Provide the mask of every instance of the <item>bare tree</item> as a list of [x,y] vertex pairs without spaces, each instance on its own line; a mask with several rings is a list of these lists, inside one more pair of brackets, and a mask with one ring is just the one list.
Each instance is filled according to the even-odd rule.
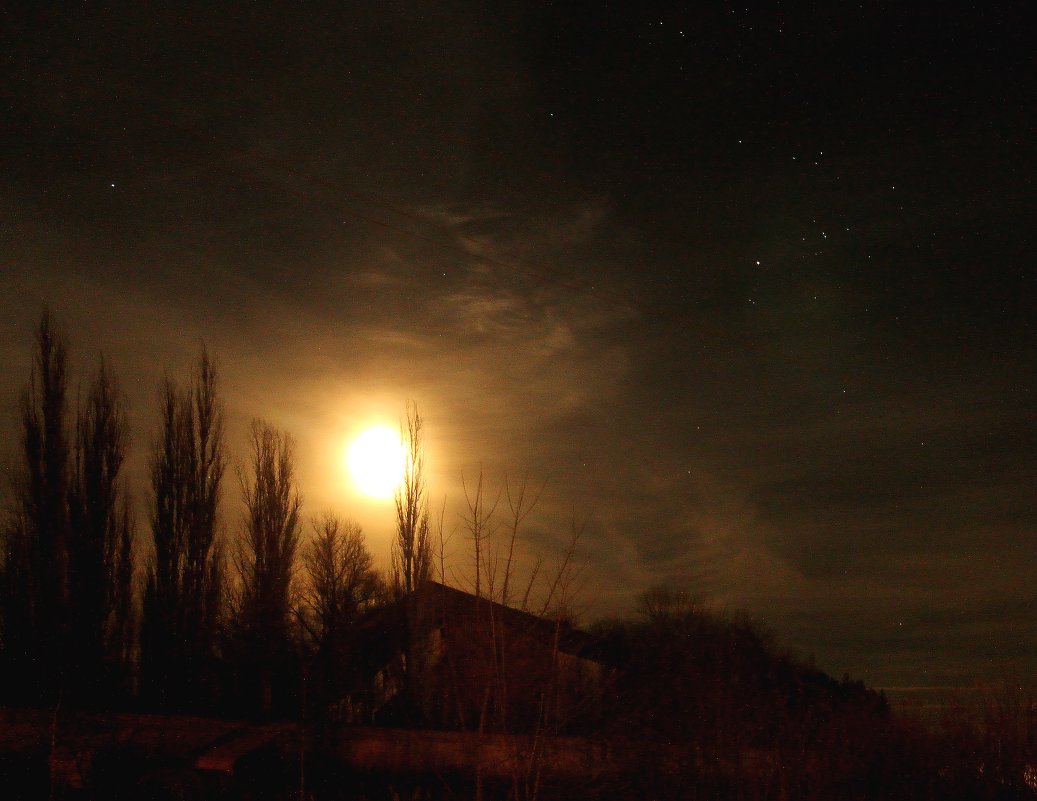
[[423,422],[416,404],[408,403],[405,419],[401,423],[401,438],[404,448],[404,476],[395,494],[396,516],[396,533],[392,548],[392,571],[394,592],[400,595],[408,595],[418,588],[430,576],[432,557],[430,531],[428,494],[425,475],[425,456],[422,436]]
[[[457,700],[459,725],[475,725],[479,731],[512,731],[517,727],[533,735],[532,749],[515,762],[526,767],[512,774],[512,798],[533,800],[540,796],[545,734],[557,734],[590,698],[583,685],[582,667],[562,651],[563,639],[572,634],[568,616],[575,589],[574,553],[584,526],[572,523],[570,535],[556,567],[543,577],[544,558],[536,556],[524,581],[520,581],[519,564],[523,529],[538,503],[543,489],[530,492],[527,478],[516,484],[505,479],[503,488],[494,494],[488,491],[481,469],[475,481],[463,481],[466,508],[461,516],[471,547],[472,577],[464,576],[476,596],[463,636],[455,639],[443,634],[450,644],[443,660],[447,665],[445,690]],[[482,794],[482,776],[476,772],[476,798]]]
[[705,600],[700,596],[690,595],[684,590],[670,588],[664,585],[656,585],[640,593],[637,599],[637,611],[648,623],[658,626],[666,626],[703,613],[705,609]]
[[341,521],[329,512],[312,521],[315,535],[303,558],[309,584],[302,594],[303,605],[308,611],[312,630],[319,642],[333,639],[376,599],[381,588],[377,573],[373,567],[373,559],[367,548],[360,525],[353,520]]
[[272,711],[273,675],[282,666],[290,651],[289,618],[291,607],[291,587],[300,534],[299,523],[301,499],[296,487],[294,472],[294,439],[261,420],[253,420],[250,437],[251,453],[250,470],[239,472],[239,478],[246,508],[243,535],[239,541],[235,559],[239,580],[236,602],[237,627],[248,657],[259,671],[262,713],[267,716]]
[[183,583],[184,595],[189,602],[184,610],[185,616],[194,616],[198,623],[199,638],[196,642],[201,653],[208,653],[213,646],[219,628],[222,596],[223,556],[222,544],[218,537],[218,518],[222,481],[226,463],[222,406],[217,397],[217,379],[215,366],[203,345],[192,383],[184,400],[190,409],[185,421],[191,445],[188,449],[188,501],[190,513],[190,524],[186,531]]
[[[472,544],[474,594],[478,597],[483,597],[483,579],[485,574],[492,585],[494,569],[488,559],[489,543],[496,528],[494,516],[502,494],[498,492],[492,503],[488,503],[485,494],[483,473],[481,467],[477,478],[471,490],[462,473],[462,483],[467,509],[462,515],[463,526],[467,531]],[[487,593],[492,597],[493,591],[491,586]]]
[[218,398],[215,365],[203,346],[190,386],[182,391],[168,377],[161,386],[161,430],[150,465],[153,502],[151,525],[154,553],[147,580],[141,640],[144,690],[173,707],[189,699],[199,699],[199,683],[204,681],[205,663],[211,659],[219,624],[223,557],[218,535],[218,513],[225,463],[222,408]]
[[[507,523],[507,551],[504,561],[503,581],[500,596],[500,603],[506,606],[512,605],[512,583],[516,543],[519,538],[519,531],[526,519],[538,503],[543,490],[543,484],[532,498],[527,498],[528,472],[518,487],[513,487],[506,477],[504,490],[508,506],[509,515]],[[522,603],[528,603],[528,592]],[[532,577],[535,581],[535,572]]]
[[101,701],[109,667],[117,669],[111,678],[126,679],[133,631],[133,566],[131,513],[121,473],[129,437],[115,379],[103,358],[77,416],[74,436],[68,434],[66,404],[67,364],[63,340],[46,310],[40,319],[30,384],[22,403],[24,473],[17,479],[17,506],[6,536],[3,589],[4,639],[10,668],[22,668],[21,680],[8,682],[23,699],[39,701],[68,685],[75,701]]
[[186,455],[189,441],[186,435],[185,410],[181,395],[172,381],[166,377],[161,389],[161,430],[151,461],[152,512],[150,521],[154,552],[148,574],[144,600],[141,639],[141,675],[144,694],[154,701],[176,706],[178,694],[171,685],[181,677],[187,665],[184,650],[185,634],[182,630],[180,610],[183,597],[183,566],[188,518]]
[[69,441],[67,429],[67,359],[63,338],[56,330],[48,310],[43,311],[37,328],[36,343],[29,384],[21,402],[21,470],[15,481],[15,508],[5,539],[3,598],[5,664],[9,674],[4,685],[23,700],[46,700],[59,688],[64,666],[69,590],[69,528],[68,509]]
[[127,426],[115,380],[103,357],[82,409],[78,410],[74,458],[69,498],[71,524],[69,578],[75,604],[70,607],[70,639],[73,649],[73,679],[81,698],[99,700],[112,689],[112,679],[125,690],[133,627],[133,530],[128,499],[122,474],[128,439]]
[[312,521],[315,536],[302,556],[308,582],[302,593],[299,617],[313,651],[319,697],[326,704],[341,698],[350,680],[349,659],[359,615],[374,604],[382,593],[382,583],[373,567],[373,558],[367,549],[359,523],[352,521],[341,521],[329,512]]

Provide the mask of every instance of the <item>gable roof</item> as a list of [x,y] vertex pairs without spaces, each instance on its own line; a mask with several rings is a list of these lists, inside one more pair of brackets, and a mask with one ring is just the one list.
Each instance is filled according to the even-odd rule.
[[406,628],[405,619],[408,610],[422,609],[428,617],[424,617],[424,625],[448,625],[453,620],[464,620],[479,615],[552,646],[557,636],[558,651],[577,657],[601,662],[599,639],[574,627],[565,619],[545,617],[505,605],[434,581],[428,580],[415,591],[385,607],[373,611],[361,625],[362,635],[370,655],[377,663],[399,647]]
[[562,617],[547,617],[505,605],[485,597],[477,596],[429,579],[413,594],[418,600],[430,602],[432,610],[438,609],[445,619],[440,622],[449,622],[450,612],[483,614],[513,629],[552,644],[557,633],[559,650],[570,655],[594,659],[598,638],[576,628]]

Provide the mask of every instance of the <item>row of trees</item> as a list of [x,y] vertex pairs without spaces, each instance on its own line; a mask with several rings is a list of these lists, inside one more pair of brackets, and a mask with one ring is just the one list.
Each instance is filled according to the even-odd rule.
[[427,577],[430,565],[428,506],[423,474],[420,415],[409,407],[404,431],[409,455],[406,476],[397,498],[398,521],[390,583],[376,573],[359,526],[327,514],[314,521],[310,546],[301,549],[302,509],[294,472],[294,444],[291,436],[258,419],[250,427],[248,462],[236,470],[245,510],[238,537],[227,536],[221,512],[228,463],[223,413],[214,361],[203,347],[190,380],[183,386],[168,378],[161,384],[159,425],[151,453],[146,527],[136,524],[124,469],[129,443],[126,415],[115,377],[103,356],[73,414],[69,413],[67,352],[49,312],[39,322],[30,378],[20,406],[21,439],[0,556],[0,690],[10,702],[48,706],[66,700],[79,706],[125,704],[138,698],[148,707],[167,710],[231,708],[235,711],[270,714],[294,702],[304,671],[314,673],[319,693],[334,695],[353,626],[364,610],[396,591],[408,592]]
[[39,325],[30,381],[20,407],[22,465],[14,483],[13,509],[5,530],[2,582],[4,690],[32,703],[50,700],[58,688],[80,697],[106,691],[121,680],[117,672],[131,657],[133,624],[133,522],[121,474],[127,445],[126,423],[111,372],[102,358],[70,433],[67,423],[67,360],[65,346],[46,313]]

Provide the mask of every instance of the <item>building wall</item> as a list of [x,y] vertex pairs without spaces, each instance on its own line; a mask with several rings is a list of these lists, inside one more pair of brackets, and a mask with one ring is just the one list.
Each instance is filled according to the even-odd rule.
[[601,664],[561,649],[555,626],[547,622],[486,601],[452,592],[448,594],[429,594],[413,612],[411,652],[423,716],[434,725],[471,730],[522,732],[571,730],[596,711],[600,698],[603,673]]

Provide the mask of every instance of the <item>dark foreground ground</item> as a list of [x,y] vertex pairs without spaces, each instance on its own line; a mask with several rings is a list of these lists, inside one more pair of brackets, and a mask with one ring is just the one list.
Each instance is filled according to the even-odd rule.
[[766,749],[741,748],[709,753],[689,743],[610,737],[540,737],[366,727],[340,727],[321,730],[292,723],[259,724],[199,717],[122,714],[56,714],[52,711],[0,709],[0,799],[10,801],[46,799],[192,801],[230,800],[383,801],[467,799],[531,801],[538,799],[769,801],[887,800],[998,801],[1037,799],[1037,732],[1030,709],[1001,707],[976,715],[945,718],[938,727],[926,727],[906,719],[892,720],[882,737],[861,748],[846,750],[833,741]]

